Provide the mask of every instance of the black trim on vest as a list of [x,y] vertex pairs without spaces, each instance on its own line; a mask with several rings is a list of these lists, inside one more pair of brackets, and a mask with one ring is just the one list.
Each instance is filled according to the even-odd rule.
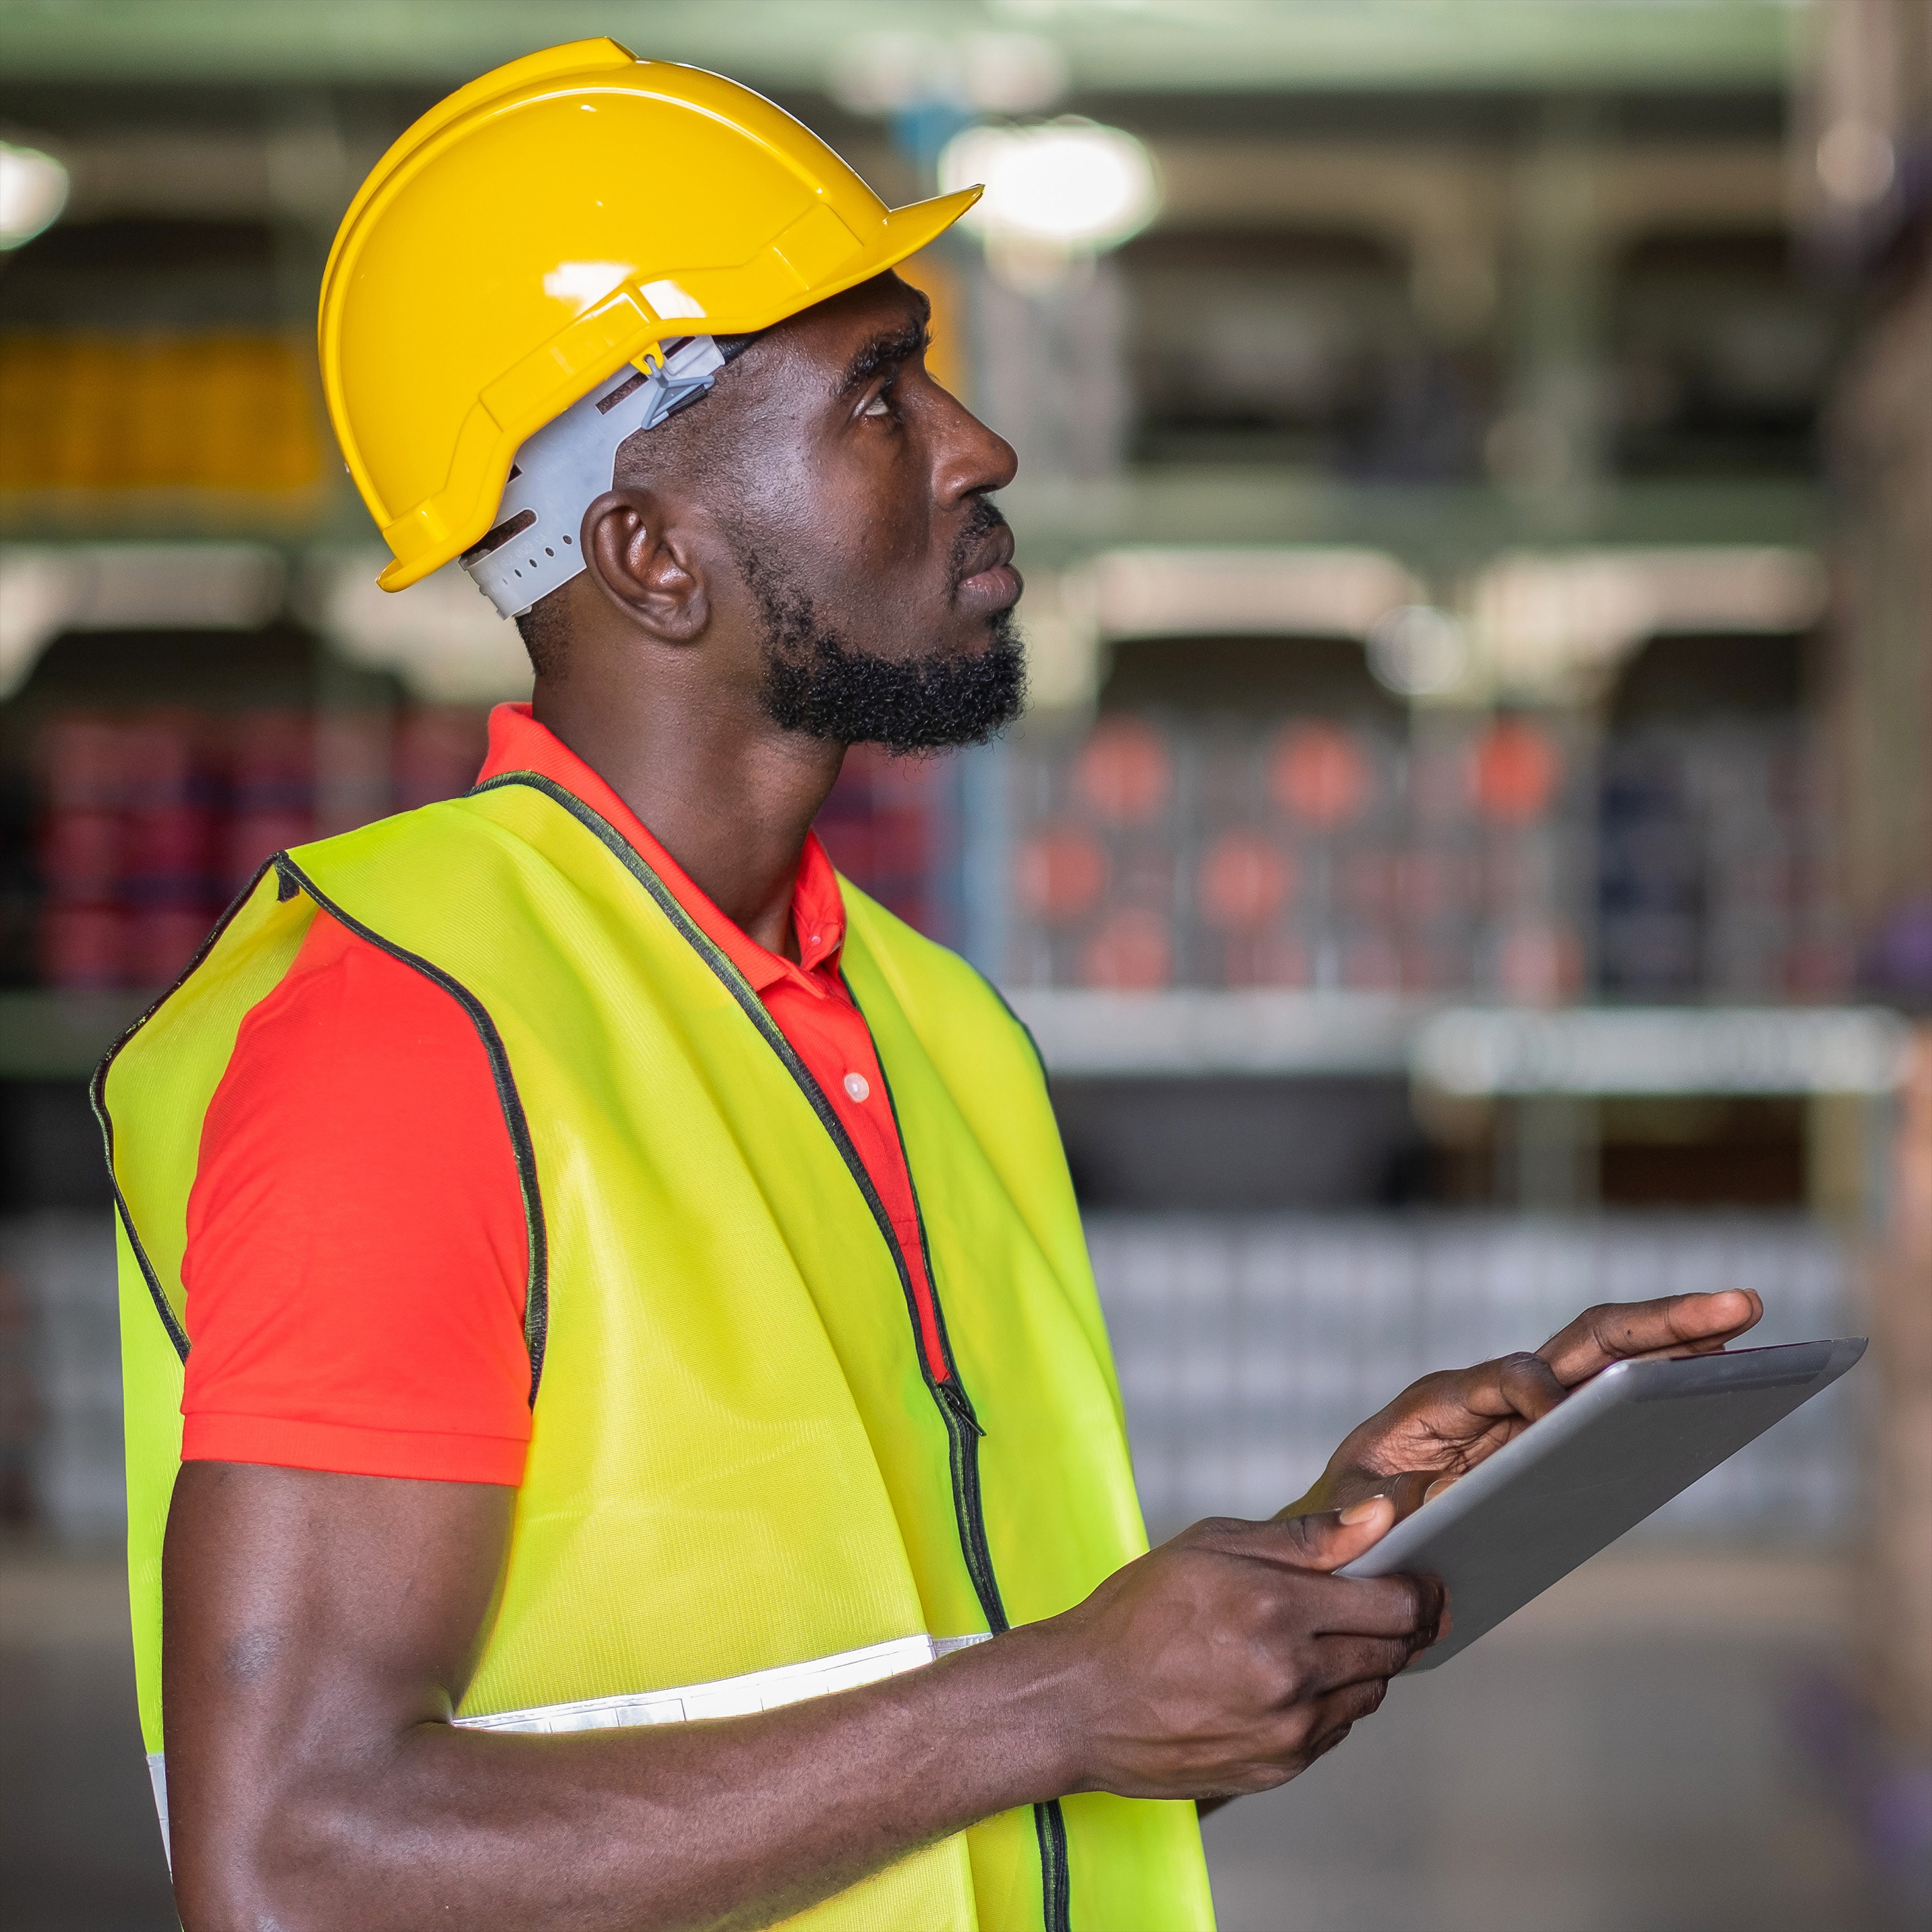
[[[953,1359],[909,1157],[907,1166],[940,1350],[950,1379],[941,1383],[934,1377],[921,1340],[917,1300],[906,1258],[889,1216],[853,1143],[821,1089],[742,973],[695,922],[634,846],[610,822],[557,782],[533,772],[502,773],[476,785],[470,796],[514,785],[535,790],[569,813],[626,868],[726,988],[793,1078],[844,1160],[876,1221],[898,1273],[910,1324],[914,1358],[947,1430],[950,1465],[962,1556],[990,1630],[998,1635],[1010,1628],[994,1572],[985,1527],[979,1470],[978,1440],[983,1433]],[[1058,1800],[1034,1807],[1041,1859],[1046,1932],[1068,1932],[1070,1899],[1066,1830]],[[888,1080],[886,1090],[897,1130],[898,1115]]]
[[[924,1217],[891,1083],[881,1058],[878,1070],[906,1168],[942,1359],[950,1372],[950,1382],[937,1384],[928,1374],[928,1387],[940,1402],[948,1425],[958,1530],[963,1553],[989,1630],[997,1634],[1010,1628],[998,1588],[984,1524],[978,1457],[978,1441],[984,1434],[954,1359]],[[838,976],[856,1009],[864,1018],[863,1009],[842,968]],[[916,1308],[908,1298],[916,1329]]]
[[446,970],[391,940],[350,914],[324,894],[286,850],[272,858],[285,898],[300,890],[344,928],[428,979],[456,1000],[474,1026],[484,1049],[512,1144],[524,1207],[529,1253],[524,1330],[531,1373],[528,1402],[533,1408],[540,1386],[548,1332],[548,1240],[532,1139],[524,1108],[500,1036],[482,1001]]
[[176,1316],[134,1223],[114,1168],[114,1127],[106,1102],[106,1083],[114,1061],[125,1047],[203,963],[280,854],[264,860],[224,912],[178,976],[112,1043],[95,1070],[89,1084],[89,1100],[102,1134],[107,1174],[118,1216],[126,1234],[154,1307],[180,1359],[185,1363],[190,1348],[188,1337]]
[[1070,1874],[1066,1826],[1061,1804],[1056,1799],[1036,1804],[1034,1808],[1042,1875],[1042,1900],[1046,1932],[1070,1932]]

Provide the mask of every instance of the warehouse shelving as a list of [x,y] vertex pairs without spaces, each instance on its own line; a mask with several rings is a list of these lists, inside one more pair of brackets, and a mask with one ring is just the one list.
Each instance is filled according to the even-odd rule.
[[1904,1076],[1907,1028],[1892,1011],[1874,1007],[1582,1007],[1550,1011],[1447,1004],[1376,994],[1250,989],[1144,993],[1032,987],[1009,994],[1052,1072],[1088,1077],[1408,1076],[1452,1094],[1647,1095],[1876,1094],[1891,1091]]
[[[1882,1095],[1904,1078],[1908,1028],[1893,1012],[1876,1007],[1576,1008],[1554,1012],[1456,1006],[1374,994],[1194,988],[1154,993],[1033,988],[1011,989],[1009,1002],[1032,1035],[1050,1075],[1086,1078],[1408,1077],[1455,1095]],[[154,995],[147,992],[0,990],[0,1080],[82,1077]]]

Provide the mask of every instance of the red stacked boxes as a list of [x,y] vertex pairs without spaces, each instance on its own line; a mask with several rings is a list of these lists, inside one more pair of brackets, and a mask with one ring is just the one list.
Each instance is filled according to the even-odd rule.
[[60,988],[160,988],[184,969],[226,906],[273,852],[386,813],[462,791],[472,782],[484,752],[484,714],[457,707],[406,713],[392,734],[387,715],[278,710],[216,712],[158,707],[129,712],[69,712],[50,718],[40,731],[35,758],[40,793],[38,971],[43,984]]
[[40,866],[44,893],[40,926],[40,973],[50,985],[77,988],[112,987],[123,984],[125,920],[120,893],[124,828],[125,787],[121,726],[106,718],[74,715],[54,720],[41,734],[40,775],[43,805],[39,842]]
[[1579,895],[1587,899],[1572,760],[1553,730],[1540,722],[1467,720],[1420,727],[1406,740],[1379,722],[1304,717],[1270,724],[1234,718],[1123,715],[1102,718],[1084,737],[1037,738],[1015,747],[1012,763],[1014,925],[1008,970],[1017,982],[1124,988],[1274,986],[1394,993],[1480,993],[1534,1002],[1570,996],[1581,984]]
[[292,711],[266,711],[243,715],[236,721],[230,733],[228,805],[221,839],[221,896],[224,902],[242,890],[264,860],[275,851],[304,842],[315,836],[315,766],[314,721],[311,714]]
[[1570,901],[1586,893],[1574,801],[1568,823],[1558,808],[1564,800],[1566,760],[1550,724],[1504,718],[1477,734],[1466,754],[1468,788],[1480,830],[1480,934],[1475,960],[1476,990],[1520,1004],[1549,1004],[1572,998],[1581,989],[1585,961]]
[[1124,990],[1154,990],[1177,977],[1179,868],[1174,836],[1182,790],[1170,734],[1159,721],[1134,716],[1105,719],[1082,741],[1061,742],[1020,758],[1022,828],[1014,846],[1012,884],[1025,976],[1040,982]]
[[406,810],[464,793],[473,784],[488,748],[487,713],[469,706],[424,706],[404,713],[396,722],[394,739],[392,810]]
[[928,757],[891,757],[877,746],[859,745],[848,749],[839,776],[814,825],[836,867],[856,886],[921,931],[943,939],[950,938],[947,912],[934,890],[951,836],[950,802],[952,771],[950,762]]
[[1270,975],[1271,983],[1391,992],[1401,983],[1401,956],[1392,924],[1395,852],[1400,835],[1401,776],[1398,748],[1386,735],[1365,726],[1312,719],[1293,722],[1268,735],[1262,748],[1266,825],[1295,865],[1302,883],[1294,914],[1281,940],[1280,958],[1288,969]]
[[120,898],[127,914],[122,964],[124,983],[145,986],[166,985],[184,968],[206,935],[218,901],[219,747],[204,721],[190,711],[161,710],[141,713],[122,726],[123,812]]

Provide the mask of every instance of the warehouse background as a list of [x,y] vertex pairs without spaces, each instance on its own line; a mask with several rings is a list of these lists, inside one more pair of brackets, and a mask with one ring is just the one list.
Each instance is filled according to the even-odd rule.
[[1932,1910],[1932,10],[1923,0],[888,0],[232,4],[230,0],[0,0],[0,1882],[34,1927],[172,1923],[126,1688],[117,1347],[105,1190],[84,1077],[270,851],[464,789],[492,702],[528,692],[516,634],[452,571],[393,599],[320,406],[310,332],[321,262],[355,184],[408,121],[458,81],[540,44],[598,32],[760,86],[824,134],[892,201],[930,192],[940,174],[1064,118],[1120,131],[1132,208],[950,237],[910,271],[934,296],[940,373],[1012,441],[1034,706],[1001,744],[932,761],[854,752],[820,826],[845,872],[995,978],[1043,1047],[1114,1330],[1144,1497],[1156,1533],[1210,1511],[1266,1514],[1305,1486],[1339,1436],[1422,1370],[1534,1343],[1588,1300],[1737,1284],[1766,1295],[1767,1340],[1871,1332],[1867,1366],[1450,1670],[1413,1686],[1308,1779],[1215,1820],[1210,1850],[1229,1928],[1887,1928]]

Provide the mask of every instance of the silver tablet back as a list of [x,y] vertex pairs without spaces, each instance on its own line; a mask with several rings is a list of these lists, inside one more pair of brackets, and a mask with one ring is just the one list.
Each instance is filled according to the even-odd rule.
[[1381,1543],[1339,1573],[1352,1577],[1417,1573],[1439,1576],[1450,1592],[1451,1631],[1410,1667],[1427,1670],[1447,1660],[1838,1378],[1864,1354],[1865,1340],[1850,1338],[1668,1360],[1616,1364],[1454,1486],[1395,1527]]

